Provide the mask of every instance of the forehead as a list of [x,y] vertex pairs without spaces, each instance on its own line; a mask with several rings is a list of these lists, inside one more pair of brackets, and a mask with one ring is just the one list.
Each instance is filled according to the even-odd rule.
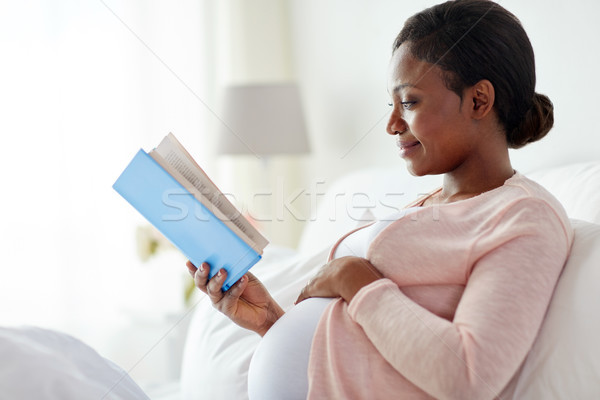
[[391,94],[407,87],[411,87],[424,88],[433,86],[444,85],[441,76],[441,69],[433,64],[413,58],[407,43],[400,46],[393,54],[389,64],[388,75],[388,89]]

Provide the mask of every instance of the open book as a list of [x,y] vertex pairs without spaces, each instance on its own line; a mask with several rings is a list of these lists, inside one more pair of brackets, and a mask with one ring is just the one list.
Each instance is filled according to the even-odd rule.
[[228,271],[228,276],[223,286],[223,290],[227,290],[259,260],[268,241],[236,208],[217,187],[174,136],[169,133],[157,147],[148,153],[140,149],[112,187],[135,208],[184,254],[194,265],[198,266],[205,261],[211,265],[211,278],[221,267]]

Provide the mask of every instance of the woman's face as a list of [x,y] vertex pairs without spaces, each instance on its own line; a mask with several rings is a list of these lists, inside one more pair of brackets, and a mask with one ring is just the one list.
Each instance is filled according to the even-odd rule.
[[407,162],[407,167],[410,173],[418,176],[451,172],[458,168],[475,155],[473,149],[477,140],[473,133],[470,113],[473,103],[466,98],[462,101],[458,95],[446,87],[442,78],[442,70],[435,65],[415,59],[407,49],[407,44],[403,44],[394,53],[390,63],[388,89],[391,96],[393,109],[387,127],[387,132],[392,135],[397,135],[397,142],[400,156]]

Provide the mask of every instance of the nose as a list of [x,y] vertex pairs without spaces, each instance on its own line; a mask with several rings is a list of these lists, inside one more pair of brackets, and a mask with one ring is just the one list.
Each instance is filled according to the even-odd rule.
[[387,133],[391,135],[401,134],[402,133],[409,129],[408,128],[407,122],[403,119],[401,113],[395,106],[390,115],[386,129]]

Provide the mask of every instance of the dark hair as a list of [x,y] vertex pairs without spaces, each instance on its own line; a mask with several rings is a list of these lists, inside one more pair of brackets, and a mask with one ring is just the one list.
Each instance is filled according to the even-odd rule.
[[552,127],[554,120],[552,103],[547,96],[535,93],[535,64],[532,46],[519,20],[511,13],[492,1],[482,0],[456,0],[433,6],[409,18],[394,42],[393,52],[404,43],[409,44],[409,50],[415,58],[436,65],[445,71],[443,78],[447,87],[461,97],[465,88],[472,86],[482,79],[490,80],[495,90],[495,108],[499,121],[504,127],[509,147],[518,148],[543,138]]

